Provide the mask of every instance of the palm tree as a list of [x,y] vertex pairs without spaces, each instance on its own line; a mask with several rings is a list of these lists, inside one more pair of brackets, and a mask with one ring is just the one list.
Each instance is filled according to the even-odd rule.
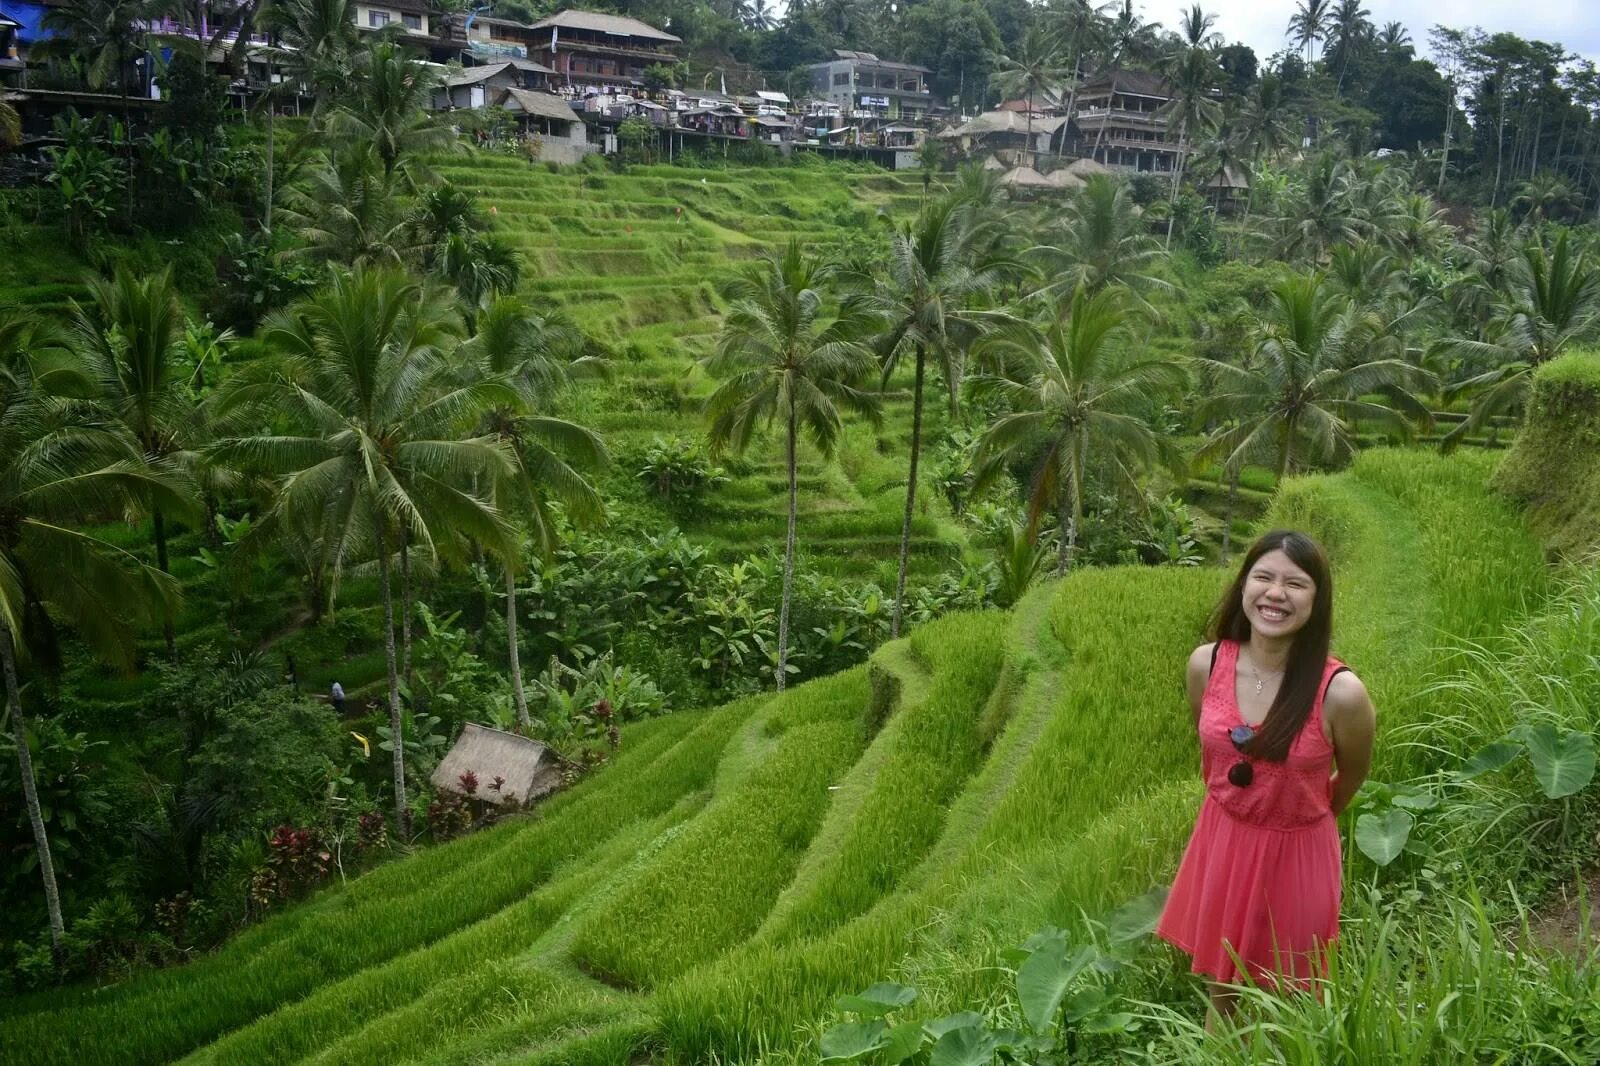
[[1493,416],[1524,405],[1534,370],[1570,348],[1600,339],[1600,269],[1586,253],[1572,249],[1569,232],[1563,229],[1548,252],[1540,240],[1529,240],[1507,277],[1509,291],[1500,303],[1481,340],[1459,339],[1448,344],[1453,351],[1480,360],[1487,358],[1493,362],[1492,368],[1455,385],[1449,392],[1479,392],[1479,397],[1468,417],[1445,437],[1444,446],[1452,449],[1460,439],[1487,424]]
[[1412,51],[1412,41],[1409,32],[1401,22],[1391,21],[1386,23],[1376,36],[1376,43],[1383,52],[1408,59]]
[[364,547],[374,550],[380,579],[397,827],[409,831],[390,554],[399,536],[436,558],[441,550],[469,538],[504,560],[517,551],[510,527],[490,501],[466,486],[492,486],[515,469],[515,460],[504,443],[490,436],[465,436],[494,405],[518,403],[516,390],[500,380],[442,384],[448,368],[442,354],[454,339],[454,315],[446,301],[393,268],[358,268],[354,273],[335,272],[324,290],[267,320],[262,340],[282,356],[274,377],[256,390],[295,431],[220,441],[212,453],[233,466],[283,478],[270,518],[286,527],[316,529],[335,570],[347,567]]
[[1326,24],[1329,47],[1336,49],[1339,56],[1339,72],[1335,91],[1341,93],[1351,54],[1370,40],[1374,29],[1369,12],[1362,5],[1362,0],[1337,0],[1335,7],[1330,13]]
[[1542,171],[1522,183],[1512,203],[1512,207],[1525,209],[1525,216],[1535,226],[1546,219],[1560,219],[1566,217],[1579,201],[1576,192],[1565,179],[1549,171]]
[[1327,39],[1331,19],[1330,0],[1298,0],[1295,13],[1290,18],[1287,32],[1293,42],[1305,51],[1307,65],[1311,64],[1313,46]]
[[1045,508],[1055,500],[1060,521],[1057,568],[1063,573],[1070,567],[1082,521],[1084,481],[1091,457],[1129,478],[1133,470],[1175,457],[1169,445],[1144,419],[1144,414],[1163,397],[1182,388],[1188,377],[1171,358],[1131,359],[1124,349],[1130,304],[1123,290],[1111,288],[1092,295],[1080,287],[1066,304],[1048,296],[1043,303],[1043,323],[1002,331],[983,343],[983,356],[996,370],[974,378],[974,392],[1000,400],[1009,409],[981,437],[977,455],[981,483],[995,476],[1006,460],[1043,444],[1045,451],[1032,477],[1029,495],[1029,530],[1034,531]]
[[[1068,91],[1065,113],[1070,116],[1075,114],[1076,93],[1080,82],[1084,57],[1104,47],[1103,37],[1106,29],[1104,12],[1113,5],[1114,0],[1106,0],[1096,6],[1088,0],[1066,0],[1062,4],[1054,6],[1047,16],[1055,19],[1057,37],[1070,43],[1070,55],[1066,70]],[[1067,138],[1063,135],[1059,143],[1063,152]]]
[[1363,236],[1369,229],[1352,210],[1349,201],[1353,173],[1348,162],[1336,159],[1331,153],[1323,153],[1307,167],[1301,181],[1290,191],[1283,215],[1276,220],[1280,230],[1278,253],[1285,257],[1305,256],[1315,263],[1323,263],[1331,246]]
[[347,266],[399,265],[412,253],[413,230],[403,208],[393,176],[384,172],[372,149],[360,147],[337,153],[306,174],[303,184],[289,191],[283,213],[302,243],[286,255]]
[[[1132,0],[1123,0],[1121,7],[1106,25],[1102,41],[1105,64],[1111,70],[1110,99],[1114,102],[1117,91],[1118,75],[1123,64],[1133,61],[1150,61],[1162,52],[1158,34],[1160,23],[1148,23],[1132,8]],[[1103,121],[1097,130],[1091,156],[1097,159],[1102,140],[1109,123]]]
[[715,353],[707,360],[708,369],[724,379],[707,403],[712,446],[744,452],[757,429],[780,417],[783,421],[787,493],[787,521],[776,674],[776,689],[783,691],[788,671],[788,632],[797,539],[797,449],[801,429],[824,457],[831,456],[842,427],[840,406],[877,418],[876,398],[866,387],[877,367],[873,352],[862,340],[881,323],[865,295],[847,294],[830,315],[828,290],[836,271],[823,260],[805,255],[797,241],[791,241],[782,253],[773,252],[742,276],[731,289],[733,304],[723,324]]
[[336,97],[348,89],[354,73],[354,63],[362,44],[352,0],[273,0],[265,20],[270,33],[277,43],[266,50],[266,57],[274,67],[282,71],[281,91],[285,93],[309,93],[313,100],[313,115],[322,116]]
[[1230,471],[1274,453],[1279,479],[1291,472],[1300,455],[1325,462],[1350,453],[1355,445],[1346,421],[1359,418],[1404,436],[1410,427],[1395,406],[1361,398],[1383,390],[1411,409],[1422,408],[1407,386],[1428,381],[1427,373],[1400,359],[1360,359],[1377,324],[1329,288],[1322,274],[1287,276],[1273,288],[1269,313],[1255,322],[1253,364],[1241,366],[1207,358],[1196,358],[1197,367],[1214,381],[1214,387],[1197,406],[1195,419],[1203,424],[1228,422],[1207,440],[1198,459],[1220,459]]
[[16,109],[9,103],[0,100],[0,149],[8,148],[19,144],[22,136],[20,116]]
[[380,162],[385,178],[393,178],[398,173],[409,179],[422,176],[411,172],[419,167],[412,158],[420,153],[445,150],[458,144],[453,129],[428,109],[437,78],[429,67],[409,57],[398,44],[384,41],[358,54],[354,65],[353,92],[347,91],[340,104],[328,114],[324,137],[334,147],[353,145],[369,147]]
[[[122,424],[139,445],[148,461],[176,476],[196,466],[199,420],[187,379],[178,366],[186,320],[168,269],[139,279],[133,272],[119,267],[111,281],[91,280],[87,307],[73,300],[71,307],[73,341],[98,385],[97,398],[111,418]],[[152,536],[159,571],[170,574],[166,523],[171,514],[158,504],[151,512]],[[169,655],[176,651],[172,619],[163,619],[163,631]]]
[[177,601],[177,583],[126,552],[79,530],[133,505],[182,507],[182,499],[164,475],[148,466],[139,444],[118,421],[104,419],[97,408],[67,398],[84,394],[93,385],[58,341],[20,313],[0,311],[0,663],[26,807],[43,879],[52,943],[59,960],[65,929],[46,824],[36,785],[17,673],[30,645],[48,646],[54,625],[68,625],[100,658],[131,668],[136,630],[154,617],[169,616]]
[[57,35],[45,43],[44,53],[72,55],[83,61],[87,85],[93,90],[115,85],[123,100],[124,120],[126,124],[129,92],[128,69],[134,58],[146,51],[145,23],[159,16],[166,0],[77,0],[71,4],[52,6],[44,16],[43,26]]
[[[590,478],[610,461],[602,439],[591,430],[547,413],[555,397],[578,375],[601,370],[600,361],[582,355],[583,333],[561,318],[542,316],[516,298],[502,297],[488,306],[478,320],[478,332],[457,351],[468,380],[508,383],[516,393],[516,403],[498,403],[485,412],[482,432],[501,441],[516,461],[515,468],[495,483],[495,501],[504,517],[524,531],[537,558],[548,559],[559,542],[559,528],[551,506],[559,503],[567,517],[584,524],[604,517],[604,503]],[[520,660],[516,599],[517,555],[503,559],[508,655],[518,729],[525,734],[531,730]]]
[[1045,276],[1052,279],[1045,288],[1060,296],[1081,287],[1093,294],[1113,285],[1122,285],[1143,303],[1143,292],[1171,287],[1152,272],[1165,253],[1144,224],[1126,184],[1106,175],[1091,176],[1066,207],[1059,225],[1045,237],[1048,242],[1031,250],[1031,254],[1042,262]]
[[1028,108],[1026,142],[1030,160],[1035,159],[1032,133],[1035,95],[1047,96],[1058,90],[1070,73],[1061,63],[1060,41],[1040,25],[1034,24],[1028,28],[1014,57],[1007,55],[996,56],[994,72],[991,76],[996,89],[1007,98],[1025,97]]
[[924,387],[928,358],[937,359],[946,384],[952,413],[957,409],[964,364],[963,341],[970,341],[994,315],[971,309],[975,298],[995,283],[999,267],[973,266],[966,255],[965,233],[969,211],[951,198],[930,207],[892,238],[886,277],[876,282],[875,303],[889,324],[879,343],[885,385],[908,347],[914,355],[913,420],[905,507],[899,551],[894,613],[891,622],[891,636],[900,635],[912,523],[914,517],[924,409]]
[[[1180,191],[1189,150],[1195,136],[1217,128],[1221,121],[1222,107],[1211,95],[1222,74],[1211,48],[1211,29],[1216,17],[1206,14],[1197,3],[1185,13],[1181,32],[1186,45],[1173,54],[1164,65],[1172,98],[1161,108],[1170,134],[1177,133],[1179,150],[1173,177],[1169,204],[1175,205]],[[1175,219],[1174,214],[1169,214],[1166,242],[1169,248]]]

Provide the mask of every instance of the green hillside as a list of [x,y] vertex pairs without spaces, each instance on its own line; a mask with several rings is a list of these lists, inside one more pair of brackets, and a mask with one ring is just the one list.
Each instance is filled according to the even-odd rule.
[[[881,649],[869,665],[769,696],[635,725],[613,765],[525,817],[377,870],[263,923],[195,965],[141,976],[109,990],[54,993],[7,1007],[0,1059],[44,1063],[188,1062],[750,1062],[805,1050],[834,998],[882,977],[921,980],[935,1008],[985,1003],[1002,983],[993,955],[1047,921],[1069,926],[1167,880],[1198,799],[1192,740],[1176,677],[1224,577],[1215,569],[1115,568],[1083,571],[1035,592],[1011,614],[951,615]],[[1294,479],[1281,490],[1270,517],[1313,529],[1328,543],[1340,582],[1336,652],[1359,669],[1378,702],[1386,738],[1458,708],[1450,694],[1428,684],[1444,646],[1492,638],[1542,605],[1550,589],[1539,549],[1514,511],[1485,488],[1493,457],[1376,450],[1340,474]],[[1382,743],[1375,777],[1388,781],[1426,770],[1444,756],[1418,744]],[[1507,723],[1457,717],[1448,750],[1462,751]]]

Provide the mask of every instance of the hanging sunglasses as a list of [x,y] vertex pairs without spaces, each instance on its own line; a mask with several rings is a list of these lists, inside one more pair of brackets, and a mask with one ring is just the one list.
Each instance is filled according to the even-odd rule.
[[[1229,768],[1227,775],[1229,782],[1237,787],[1247,787],[1253,782],[1253,764],[1246,758],[1238,762]],[[1241,724],[1230,729],[1230,739],[1237,750],[1244,755],[1244,748],[1256,735],[1254,728],[1247,724]]]

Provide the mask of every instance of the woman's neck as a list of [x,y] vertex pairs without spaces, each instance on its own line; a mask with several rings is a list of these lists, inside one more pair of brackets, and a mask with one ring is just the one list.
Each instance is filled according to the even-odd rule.
[[1286,668],[1293,642],[1293,637],[1268,637],[1253,631],[1247,643],[1249,658],[1257,669],[1275,672],[1283,672]]

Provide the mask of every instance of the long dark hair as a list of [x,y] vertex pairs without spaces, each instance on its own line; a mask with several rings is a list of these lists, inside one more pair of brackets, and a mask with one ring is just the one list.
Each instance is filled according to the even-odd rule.
[[1333,610],[1333,588],[1329,563],[1320,545],[1308,535],[1294,530],[1273,530],[1261,536],[1248,550],[1236,577],[1213,612],[1208,628],[1210,638],[1248,644],[1252,630],[1243,607],[1243,592],[1248,576],[1261,557],[1274,550],[1281,550],[1312,579],[1316,589],[1310,618],[1294,637],[1282,682],[1261,728],[1244,749],[1249,755],[1269,761],[1285,761],[1294,740],[1312,712],[1330,650]]

